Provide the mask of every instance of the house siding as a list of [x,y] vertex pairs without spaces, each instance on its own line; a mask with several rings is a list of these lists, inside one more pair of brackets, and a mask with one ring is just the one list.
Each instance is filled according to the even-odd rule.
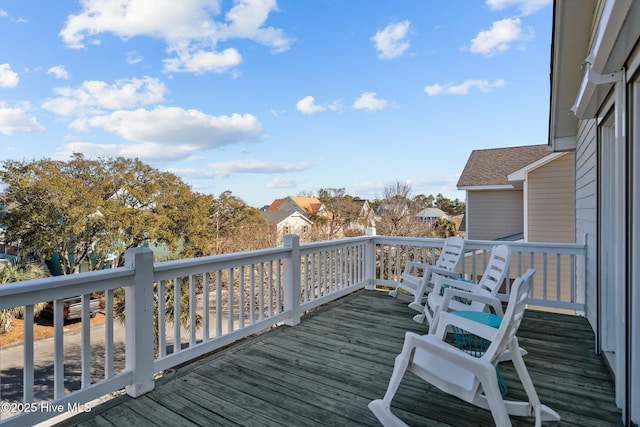
[[521,190],[497,190],[493,191],[467,191],[467,238],[473,240],[492,240],[523,232],[523,195]]
[[544,242],[575,242],[574,199],[574,153],[570,152],[530,172],[527,178],[527,231],[526,236],[527,241]]
[[597,176],[597,138],[596,119],[581,121],[578,129],[575,159],[576,178],[575,193],[576,227],[576,242],[582,242],[586,240],[587,246],[586,256],[584,260],[579,260],[577,264],[577,282],[585,284],[586,311],[585,315],[593,328],[597,331],[597,269],[598,262],[597,239],[597,194],[598,189]]

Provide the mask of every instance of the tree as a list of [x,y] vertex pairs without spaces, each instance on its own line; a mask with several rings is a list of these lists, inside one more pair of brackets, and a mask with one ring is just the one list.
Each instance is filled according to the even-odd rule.
[[175,251],[184,251],[190,255],[208,253],[211,237],[208,222],[208,202],[205,196],[195,194],[174,174],[159,171],[135,159],[118,158],[89,160],[76,152],[68,162],[45,159],[30,161],[5,161],[0,172],[0,178],[6,185],[4,201],[9,209],[3,221],[8,227],[8,241],[20,241],[23,253],[33,253],[46,260],[57,254],[60,260],[60,269],[63,274],[79,272],[79,266],[86,262],[91,270],[100,268],[107,259],[116,259],[118,265],[123,265],[123,256],[127,249],[145,244],[160,243]]
[[407,184],[399,181],[386,186],[383,192],[382,198],[378,203],[378,208],[379,220],[376,225],[380,235],[401,236],[426,237],[428,234],[428,227],[416,221],[415,214],[419,212],[420,208],[411,197],[411,187]]
[[426,196],[422,194],[415,196],[413,200],[420,210],[431,208],[435,207],[434,202],[435,204],[435,199],[433,195]]
[[437,218],[432,225],[434,231],[437,237],[444,238],[456,235],[457,231],[457,227],[456,223],[446,218]]
[[321,188],[318,192],[318,198],[325,206],[330,213],[329,217],[312,216],[311,218],[319,227],[322,240],[326,240],[344,237],[345,234],[349,228],[357,225],[366,226],[367,224],[360,224],[363,220],[361,214],[362,204],[355,201],[352,196],[347,195],[344,188]]
[[[0,264],[0,285],[10,283],[47,277],[49,273],[40,265],[32,263],[22,265]],[[0,334],[10,331],[12,327],[13,319],[24,317],[24,307],[20,306],[9,309],[0,310]],[[34,304],[34,316],[38,316],[39,312],[48,304],[45,302]]]
[[447,198],[441,194],[438,194],[435,199],[435,206],[447,213],[451,215],[456,215],[463,214],[465,210],[465,206],[464,202],[460,201],[459,199],[451,200]]
[[211,203],[210,215],[215,226],[216,253],[225,253],[252,250],[275,246],[277,239],[275,232],[268,225],[257,209],[249,206],[241,199],[233,195],[231,191],[227,190]]

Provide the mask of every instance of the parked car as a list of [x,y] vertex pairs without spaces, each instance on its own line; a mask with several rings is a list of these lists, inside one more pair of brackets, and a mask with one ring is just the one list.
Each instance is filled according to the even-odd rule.
[[[77,297],[67,298],[63,300],[64,313],[63,318],[66,320],[70,320],[81,319],[82,313],[82,300],[80,296]],[[95,315],[103,309],[101,301],[96,298],[90,298],[90,308],[89,312],[92,319]],[[53,302],[50,302],[41,313],[49,317],[53,317]]]

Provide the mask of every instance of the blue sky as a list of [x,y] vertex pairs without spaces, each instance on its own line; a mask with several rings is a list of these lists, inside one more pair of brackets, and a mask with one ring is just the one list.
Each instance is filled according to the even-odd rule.
[[282,197],[316,192],[321,188],[345,188],[348,194],[370,199],[381,196],[385,186],[398,181],[409,183],[414,193],[463,199],[465,194],[456,190],[456,183],[471,150],[546,143],[548,127],[549,69],[552,10],[551,0],[123,0],[42,1],[38,0],[0,0],[0,161],[48,158],[67,160],[74,151],[89,157],[136,157],[160,169],[173,171],[198,192],[218,195],[226,189],[252,206],[260,207]]

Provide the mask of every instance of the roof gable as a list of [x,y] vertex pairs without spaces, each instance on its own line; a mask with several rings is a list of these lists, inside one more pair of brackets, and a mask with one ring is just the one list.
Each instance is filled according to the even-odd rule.
[[304,197],[292,196],[289,198],[307,213],[315,214],[319,212],[323,208],[323,203],[318,199],[314,197]]
[[549,154],[549,150],[547,144],[539,145],[513,147],[476,150],[472,151],[463,171],[457,184],[458,189],[472,189],[472,187],[498,187],[511,188],[508,176],[514,172],[519,170],[541,159]]
[[270,224],[280,224],[286,220],[290,218],[297,218],[301,220],[306,222],[312,226],[313,222],[303,214],[297,211],[264,211],[260,215]]

